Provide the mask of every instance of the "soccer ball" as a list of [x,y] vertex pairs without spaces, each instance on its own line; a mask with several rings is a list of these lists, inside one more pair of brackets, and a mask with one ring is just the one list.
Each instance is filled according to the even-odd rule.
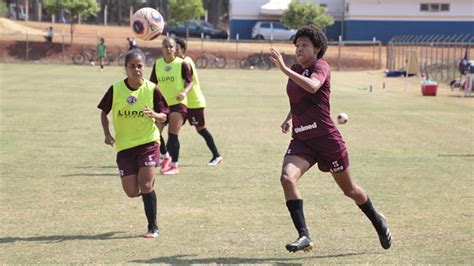
[[137,10],[133,15],[131,21],[131,25],[134,35],[139,39],[146,41],[150,41],[158,37],[162,33],[164,28],[165,22],[162,16],[156,9],[147,7]]
[[337,118],[337,122],[340,124],[345,124],[348,120],[349,117],[348,116],[346,113],[342,113],[338,114]]

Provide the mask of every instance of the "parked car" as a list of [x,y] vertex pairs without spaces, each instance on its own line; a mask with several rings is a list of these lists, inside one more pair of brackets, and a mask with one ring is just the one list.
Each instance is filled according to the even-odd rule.
[[252,29],[251,37],[254,39],[261,40],[265,39],[268,40],[292,40],[296,34],[296,30],[288,28],[287,26],[280,22],[268,21],[258,21]]
[[[189,37],[200,38],[202,32],[204,39],[227,39],[228,35],[226,31],[220,28],[215,27],[211,23],[203,21],[193,21],[195,20],[187,22],[189,31]],[[186,29],[184,23],[181,23],[175,26],[165,26],[164,33],[168,33],[172,37],[178,36],[179,37],[186,37]]]

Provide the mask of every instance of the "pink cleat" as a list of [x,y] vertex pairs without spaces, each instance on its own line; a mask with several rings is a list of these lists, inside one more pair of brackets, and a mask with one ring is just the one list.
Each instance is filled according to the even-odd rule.
[[157,229],[152,229],[148,230],[144,235],[144,238],[155,238],[159,236],[159,230]]
[[177,166],[170,166],[168,170],[162,171],[160,172],[164,175],[175,175],[179,174],[179,170]]
[[163,175],[163,172],[168,171],[170,169],[170,165],[172,160],[171,156],[170,156],[163,158],[163,161],[161,163],[161,167],[160,171]]

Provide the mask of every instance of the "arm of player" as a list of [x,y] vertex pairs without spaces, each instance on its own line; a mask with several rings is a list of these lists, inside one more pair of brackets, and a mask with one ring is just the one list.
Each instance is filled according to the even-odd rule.
[[109,128],[109,120],[106,113],[103,111],[101,111],[101,122],[104,134],[105,140],[104,138],[104,143],[111,146],[114,146],[115,140],[111,134]]
[[183,91],[177,95],[176,99],[180,101],[184,99],[192,88],[193,88],[194,82],[195,81],[192,81],[188,83],[185,83],[185,87]]
[[143,109],[144,114],[151,118],[155,119],[155,121],[159,123],[163,123],[166,122],[167,116],[165,113],[158,113],[151,109],[147,106],[145,106],[144,111]]
[[294,71],[290,68],[286,66],[280,53],[276,49],[272,48],[270,50],[271,54],[270,58],[273,63],[286,75],[299,86],[310,93],[315,93],[318,91],[322,84],[320,81],[315,78],[309,78],[299,74]]
[[193,88],[194,84],[194,82],[192,78],[193,73],[192,72],[193,70],[189,63],[183,61],[182,66],[182,78],[183,78],[185,82],[185,86],[182,92],[177,95],[176,99],[179,101],[183,100],[191,90]]
[[290,123],[292,119],[291,116],[291,112],[289,112],[287,116],[283,122],[280,127],[281,127],[282,133],[288,133],[290,129],[291,125]]

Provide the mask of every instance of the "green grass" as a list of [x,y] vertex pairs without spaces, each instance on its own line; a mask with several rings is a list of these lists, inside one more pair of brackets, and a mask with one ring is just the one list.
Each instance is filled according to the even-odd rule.
[[[404,92],[404,79],[384,79],[381,72],[333,72],[332,112],[347,112],[351,118],[340,129],[349,148],[352,173],[371,197],[375,206],[385,214],[392,230],[394,241],[392,250],[383,250],[370,223],[349,198],[344,197],[330,175],[311,169],[300,182],[308,225],[316,244],[316,251],[309,253],[288,254],[283,246],[297,235],[288,214],[279,182],[280,167],[290,136],[280,133],[279,126],[288,111],[284,76],[278,71],[204,70],[198,71],[208,103],[206,111],[207,125],[225,159],[225,163],[215,168],[205,166],[211,155],[201,137],[187,124],[181,134],[181,175],[171,177],[157,176],[155,187],[158,195],[159,223],[162,233],[158,239],[149,240],[141,238],[147,226],[141,199],[128,199],[122,191],[116,168],[114,150],[104,144],[97,105],[109,85],[123,77],[123,68],[111,67],[101,74],[97,67],[49,65],[26,65],[0,64],[1,133],[0,264],[101,263],[246,264],[441,263],[470,263],[474,262],[473,221],[474,98],[451,97],[458,94],[441,87],[438,97],[421,97],[416,79],[409,80],[408,92]],[[367,84],[373,84],[374,92],[368,93]]]

